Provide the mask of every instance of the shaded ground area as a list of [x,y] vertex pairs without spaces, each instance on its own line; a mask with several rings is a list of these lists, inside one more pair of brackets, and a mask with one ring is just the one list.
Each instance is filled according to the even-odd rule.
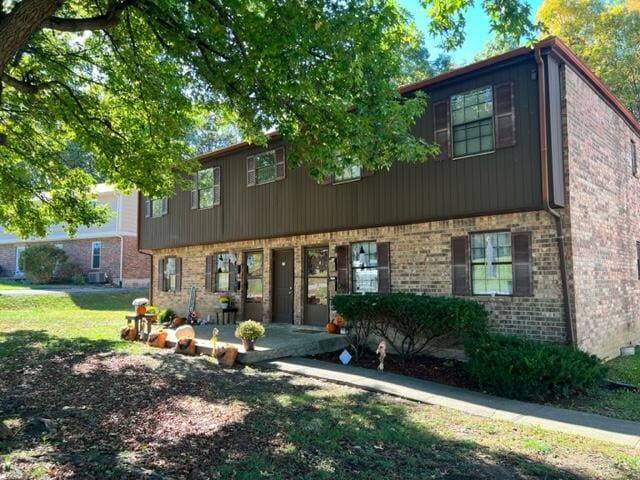
[[1,417],[14,436],[1,442],[2,474],[7,478],[141,478],[238,478],[320,479],[381,478],[640,478],[640,459],[636,452],[579,438],[473,417],[437,407],[414,404],[319,381],[250,368],[221,370],[205,358],[184,358],[164,352],[141,355],[107,352],[113,347],[107,340],[60,339],[35,331],[17,331],[2,334],[3,341],[21,345],[8,357],[3,357],[0,378]]

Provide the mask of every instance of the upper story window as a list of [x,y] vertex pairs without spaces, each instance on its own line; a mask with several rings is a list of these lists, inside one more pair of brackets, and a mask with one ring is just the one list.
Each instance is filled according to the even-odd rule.
[[513,281],[511,234],[508,230],[502,232],[478,233],[471,234],[471,272],[472,294],[477,295],[513,295]]
[[158,218],[163,216],[167,214],[168,210],[168,201],[167,197],[162,197],[154,199],[147,198],[145,202],[146,206],[145,211],[145,216],[148,218]]
[[338,183],[346,182],[360,179],[362,176],[362,167],[357,165],[348,166],[343,169],[343,171],[338,174],[334,175],[333,182]]
[[451,111],[453,142],[453,157],[459,157],[493,151],[493,101],[492,88],[488,86],[463,93],[451,97]]
[[247,157],[247,186],[252,186],[264,184],[284,179],[286,175],[285,153],[283,147]]
[[433,116],[434,140],[441,150],[437,160],[444,160],[482,154],[502,148],[512,147],[516,142],[516,130],[514,96],[514,82],[501,83],[459,93],[445,99],[435,102],[433,106]]
[[205,209],[220,205],[221,198],[220,185],[220,167],[210,167],[198,171],[195,176],[194,181],[194,186],[191,193],[191,209]]
[[99,241],[96,241],[92,242],[92,247],[91,268],[94,269],[99,269],[100,267],[101,253],[101,242]]

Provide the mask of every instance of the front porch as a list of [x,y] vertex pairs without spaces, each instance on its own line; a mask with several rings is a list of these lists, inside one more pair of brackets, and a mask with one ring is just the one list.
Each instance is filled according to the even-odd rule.
[[[236,325],[201,325],[193,326],[196,336],[197,349],[198,353],[209,355],[212,350],[211,340],[213,328],[217,328],[219,333],[217,340],[219,345],[226,344],[236,346],[238,350],[238,363],[251,364],[285,357],[304,356],[340,350],[348,345],[345,335],[327,333],[323,328],[310,326],[271,323],[265,325],[266,334],[256,342],[255,351],[245,352],[240,340],[234,336]],[[174,329],[167,329],[168,333],[167,344],[172,347],[176,344]]]

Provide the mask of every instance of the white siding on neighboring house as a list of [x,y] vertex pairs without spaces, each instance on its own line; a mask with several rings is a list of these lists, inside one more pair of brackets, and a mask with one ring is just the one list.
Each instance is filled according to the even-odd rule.
[[[78,228],[75,239],[106,237],[137,234],[137,203],[138,195],[135,191],[126,196],[104,185],[98,185],[96,188],[98,204],[110,206],[111,216],[105,224],[99,226],[85,227]],[[70,238],[60,225],[54,225],[47,236],[43,238],[30,238],[26,242],[35,241],[50,241],[65,240]],[[19,237],[0,228],[0,244],[24,242]]]

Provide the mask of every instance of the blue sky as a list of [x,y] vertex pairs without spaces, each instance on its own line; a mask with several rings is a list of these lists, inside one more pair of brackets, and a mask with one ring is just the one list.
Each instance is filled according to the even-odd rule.
[[[481,50],[490,35],[488,18],[482,10],[480,1],[476,1],[473,7],[468,10],[466,14],[466,39],[463,45],[456,50],[448,53],[453,57],[455,64],[462,65],[469,63],[477,52]],[[439,40],[430,36],[427,31],[428,19],[427,13],[420,5],[418,0],[399,0],[399,3],[411,13],[419,29],[422,30],[425,36],[425,42],[433,59],[440,51],[438,48]],[[531,7],[533,17],[542,0],[528,0],[527,2]]]

